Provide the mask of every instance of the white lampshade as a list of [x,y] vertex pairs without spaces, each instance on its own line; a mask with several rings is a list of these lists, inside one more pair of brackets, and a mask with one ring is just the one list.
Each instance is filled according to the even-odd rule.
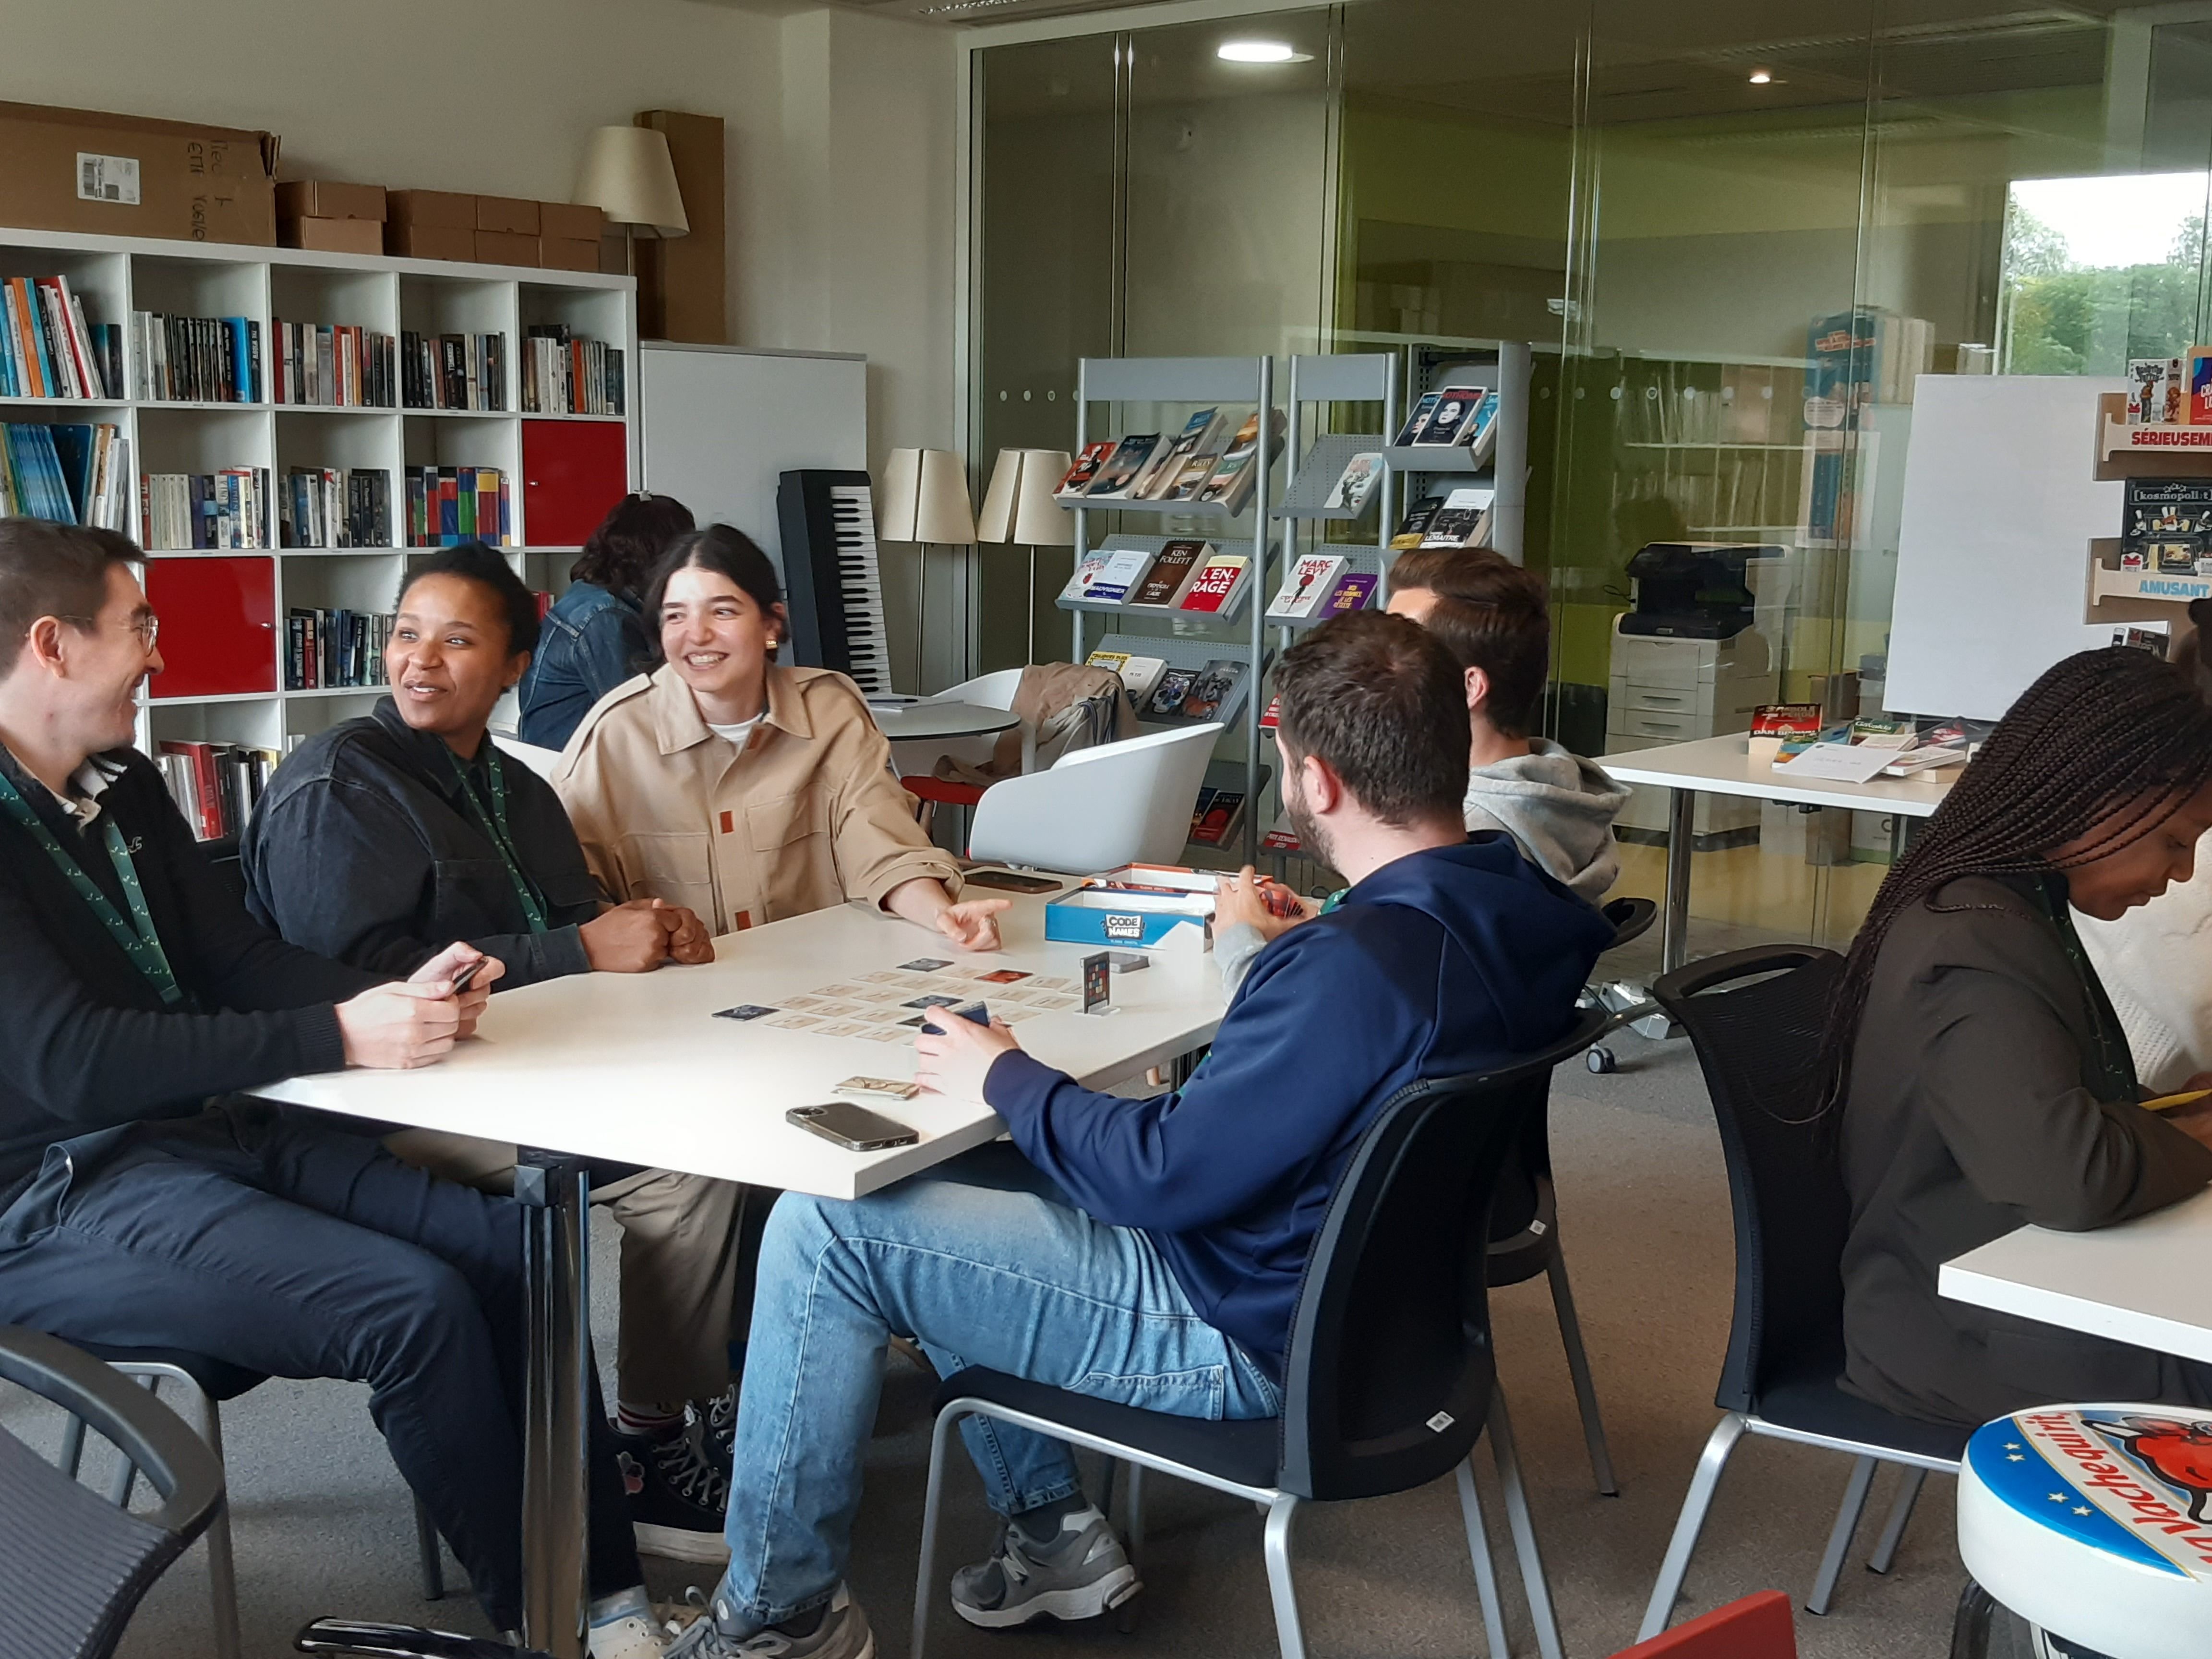
[[890,452],[877,501],[877,530],[879,539],[897,543],[965,544],[975,540],[975,528],[963,463],[956,453],[939,449],[902,448]]
[[689,225],[666,138],[657,130],[630,125],[598,127],[589,139],[574,198],[578,204],[599,206],[611,223],[629,227],[639,236],[675,237],[688,234]]
[[1038,546],[1072,546],[1074,541],[1073,516],[1056,503],[1053,491],[1073,465],[1068,453],[1045,449],[1002,449],[999,453],[977,520],[977,538],[986,543],[1009,543]]

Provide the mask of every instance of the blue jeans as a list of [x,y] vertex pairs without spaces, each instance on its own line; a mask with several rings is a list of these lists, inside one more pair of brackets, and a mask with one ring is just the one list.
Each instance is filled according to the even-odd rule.
[[[890,1334],[912,1335],[945,1376],[972,1364],[1154,1411],[1215,1419],[1275,1417],[1281,1408],[1277,1386],[1236,1343],[1200,1317],[1149,1238],[1137,1230],[1103,1224],[1080,1212],[1010,1146],[999,1143],[866,1199],[843,1201],[786,1194],[777,1202],[763,1240],[740,1405],[726,1534],[732,1555],[719,1594],[733,1612],[763,1624],[781,1622],[826,1601],[844,1573]],[[963,1428],[993,1509],[1011,1515],[1075,1494],[1080,1488],[1073,1460],[1063,1443],[970,1418]]]

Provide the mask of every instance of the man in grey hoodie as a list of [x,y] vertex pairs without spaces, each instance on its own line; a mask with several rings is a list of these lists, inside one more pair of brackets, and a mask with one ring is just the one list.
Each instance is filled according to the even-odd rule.
[[[1612,824],[1630,793],[1595,763],[1532,732],[1540,722],[1550,636],[1547,586],[1543,578],[1486,549],[1423,549],[1402,554],[1390,568],[1389,611],[1420,623],[1447,647],[1462,670],[1470,717],[1470,773],[1463,813],[1468,830],[1501,830],[1512,837],[1523,856],[1593,906],[1601,902],[1620,872]],[[1224,983],[1233,988],[1263,944],[1322,908],[1304,900],[1298,915],[1271,914],[1249,872],[1223,884],[1215,951]]]

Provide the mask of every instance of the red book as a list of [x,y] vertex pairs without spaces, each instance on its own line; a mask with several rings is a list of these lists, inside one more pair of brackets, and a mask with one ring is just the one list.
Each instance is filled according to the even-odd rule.
[[1217,553],[1209,557],[1186,586],[1178,610],[1187,613],[1224,614],[1230,611],[1237,594],[1242,591],[1249,562],[1249,556]]
[[220,839],[223,834],[220,786],[216,773],[216,744],[198,741],[163,741],[160,745],[161,751],[185,756],[191,763],[198,810],[195,815],[194,832],[200,840]]

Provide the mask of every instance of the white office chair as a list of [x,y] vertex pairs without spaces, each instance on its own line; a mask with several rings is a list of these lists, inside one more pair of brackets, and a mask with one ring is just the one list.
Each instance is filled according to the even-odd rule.
[[496,735],[495,739],[501,750],[526,764],[540,776],[550,781],[562,757],[561,750],[524,743],[515,738]]
[[1097,872],[1135,861],[1177,862],[1189,836],[1191,815],[1216,741],[1225,727],[1207,724],[1069,751],[1048,770],[1001,781],[987,791],[975,809],[969,854],[976,860],[1036,866],[1071,873]]

